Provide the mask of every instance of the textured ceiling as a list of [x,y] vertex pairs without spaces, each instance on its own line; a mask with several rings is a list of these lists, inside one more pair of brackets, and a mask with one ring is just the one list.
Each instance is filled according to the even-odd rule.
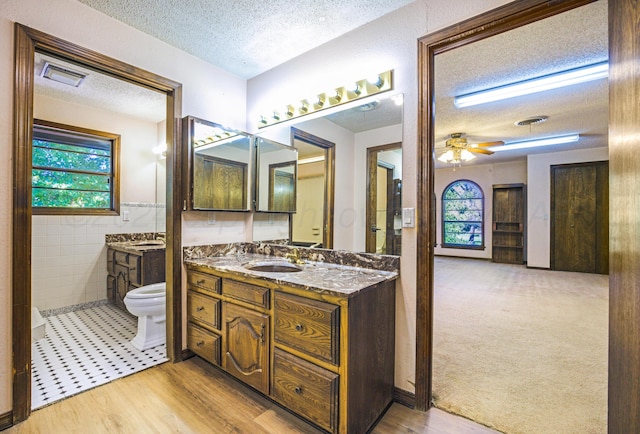
[[[435,134],[437,147],[441,147],[449,133],[464,132],[472,142],[500,140],[511,141],[570,133],[580,133],[581,139],[578,143],[532,150],[502,152],[489,156],[479,155],[471,164],[490,163],[524,158],[525,154],[607,146],[608,112],[608,92],[606,79],[590,83],[519,98],[457,110],[453,104],[453,96],[607,59],[607,1],[601,0],[573,10],[436,56],[435,66],[436,112]],[[121,113],[155,122],[164,119],[165,104],[163,95],[92,72],[79,89],[38,78],[45,57],[38,56],[36,64],[36,93]],[[328,116],[332,121],[355,132],[398,123],[402,115],[402,107],[390,111],[383,103],[379,108],[366,112],[351,111]],[[282,27],[286,18],[280,12],[263,22],[258,22],[255,14],[252,26],[263,29],[263,39],[280,41],[283,46],[288,46],[288,40],[268,37],[266,33],[274,19],[280,17]],[[240,29],[245,23],[235,23],[234,30],[224,34],[216,25],[218,37],[224,39],[228,45],[248,38]],[[528,127],[516,127],[513,122],[536,115],[549,116],[548,122]],[[151,24],[161,39],[168,41],[175,30],[158,21]],[[295,11],[307,17],[315,16],[321,6],[299,2]],[[195,26],[184,33],[183,41],[201,42],[203,33]],[[191,16],[201,15],[192,2],[181,2],[179,7]],[[104,3],[139,8],[147,2],[118,0]],[[220,60],[221,68],[231,71],[244,61],[231,59],[224,62]],[[342,3],[322,2],[323,6],[331,5],[343,12]],[[247,53],[256,48],[250,44],[237,52]],[[158,16],[149,5],[149,17]],[[240,16],[228,15],[225,22]],[[165,0],[167,8],[173,4]]]
[[[435,60],[436,125],[435,130],[436,147],[442,147],[449,134],[456,132],[465,132],[472,143],[499,140],[506,142],[574,133],[582,135],[580,141],[574,144],[496,153],[491,156],[479,155],[472,163],[477,164],[518,159],[527,154],[607,146],[608,118],[608,88],[606,79],[492,103],[458,109],[452,104],[455,96],[577,67],[607,60],[608,56],[607,1],[600,1],[438,55]],[[528,127],[515,126],[514,122],[538,115],[549,116],[546,122]]]
[[208,62],[245,79],[251,78],[358,27],[408,4],[413,0],[271,0],[266,1],[246,0],[78,0],[78,1]]

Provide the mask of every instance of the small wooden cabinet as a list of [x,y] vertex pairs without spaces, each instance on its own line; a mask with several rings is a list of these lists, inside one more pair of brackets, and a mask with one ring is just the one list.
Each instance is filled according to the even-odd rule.
[[165,250],[161,249],[134,251],[119,250],[110,246],[107,250],[107,296],[111,300],[119,307],[126,310],[123,299],[129,291],[138,287],[151,284],[165,281]]
[[367,432],[392,401],[394,385],[395,281],[386,281],[350,295],[330,294],[292,287],[273,281],[244,276],[231,275],[205,266],[189,264],[187,278],[188,285],[187,296],[188,303],[187,344],[190,350],[324,430],[337,434],[358,434]]

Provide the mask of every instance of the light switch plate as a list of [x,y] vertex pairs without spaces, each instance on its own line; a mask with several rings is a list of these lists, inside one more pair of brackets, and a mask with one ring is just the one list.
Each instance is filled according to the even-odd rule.
[[411,228],[415,227],[415,208],[403,208],[402,211],[402,227],[405,228]]

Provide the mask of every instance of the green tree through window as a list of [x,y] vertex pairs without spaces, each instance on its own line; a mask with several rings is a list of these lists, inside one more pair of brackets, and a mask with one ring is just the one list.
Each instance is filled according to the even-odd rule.
[[448,185],[443,192],[442,201],[442,211],[443,247],[448,247],[478,249],[484,248],[483,226],[484,212],[484,198],[482,190],[475,182],[467,180],[457,180]]
[[32,150],[32,206],[35,214],[118,214],[117,156],[119,147],[119,136],[112,134],[44,121],[34,120]]

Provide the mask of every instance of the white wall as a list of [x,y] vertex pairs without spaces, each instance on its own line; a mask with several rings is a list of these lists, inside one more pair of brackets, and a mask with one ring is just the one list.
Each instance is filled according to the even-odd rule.
[[[405,105],[403,127],[403,167],[404,175],[403,207],[416,207],[416,161],[418,92],[417,73],[417,38],[508,2],[504,0],[463,1],[435,0],[418,0],[403,8],[305,54],[250,81],[247,88],[244,81],[147,35],[72,0],[4,0],[0,13],[0,78],[0,142],[8,145],[0,147],[0,277],[0,335],[0,415],[11,410],[11,280],[12,150],[13,100],[13,23],[18,22],[182,83],[183,115],[191,115],[240,129],[254,130],[257,117],[265,105],[270,108],[291,94],[310,87],[324,89],[325,84],[335,85],[348,76],[365,77],[371,69],[395,69],[395,89],[404,94]],[[396,359],[396,386],[411,392],[415,366],[415,340],[416,270],[415,231],[406,229],[403,233],[402,274],[397,292]],[[185,244],[201,239],[208,241],[232,236],[220,231],[210,232],[206,213],[190,213],[183,219]],[[226,213],[233,222],[238,240],[251,239],[251,218],[242,213]],[[338,160],[337,171],[351,170],[352,164]],[[345,239],[336,225],[336,240]],[[245,111],[247,102],[251,110]]]
[[[430,0],[417,0],[405,7],[306,53],[248,81],[247,130],[255,131],[260,114],[293,100],[300,99],[311,91],[342,83],[348,79],[358,79],[369,76],[372,70],[379,72],[394,69],[394,91],[404,94],[403,135],[403,207],[415,207],[417,202],[416,194],[417,176],[417,111],[418,107],[417,54],[417,39],[434,31],[509,2],[502,0],[466,1]],[[396,386],[402,389],[412,391],[415,370],[416,266],[416,234],[414,229],[403,229],[401,269],[402,276],[397,286],[396,345]],[[364,161],[359,162],[357,167],[350,160],[344,167],[338,155],[336,173],[366,167]],[[343,240],[339,217],[337,213],[335,241]],[[338,185],[336,193],[341,190]]]
[[550,166],[554,165],[598,161],[608,161],[608,147],[533,155],[528,156],[527,208],[528,212],[527,231],[527,264],[529,267],[550,268],[550,226],[549,222],[550,212]]
[[[73,0],[3,0],[0,10],[0,78],[0,144],[0,238],[0,416],[12,409],[11,313],[12,197],[13,89],[14,51],[14,22],[20,23],[176,81],[182,83],[183,115],[190,115],[213,120],[232,127],[243,129],[246,117],[246,81],[202,61]],[[189,234],[196,232],[201,227],[195,227]]]
[[[36,95],[34,99],[34,118],[120,135],[120,216],[33,216],[32,240],[32,305],[41,310],[53,309],[106,299],[106,256],[105,233],[154,232],[159,229],[164,230],[164,207],[156,205],[157,185],[166,185],[164,162],[151,150],[161,141],[159,124],[104,110],[66,102],[52,98]],[[123,220],[126,213],[128,220]]]
[[[500,184],[527,183],[527,168],[525,160],[514,162],[465,166],[464,163],[459,167],[442,168],[435,171],[436,222],[436,241],[437,245],[433,252],[438,255],[490,259],[492,254],[491,250],[492,240],[491,224],[492,220],[493,199],[493,185]],[[442,195],[445,189],[450,183],[462,179],[471,180],[479,185],[484,195],[484,250],[442,248]]]

